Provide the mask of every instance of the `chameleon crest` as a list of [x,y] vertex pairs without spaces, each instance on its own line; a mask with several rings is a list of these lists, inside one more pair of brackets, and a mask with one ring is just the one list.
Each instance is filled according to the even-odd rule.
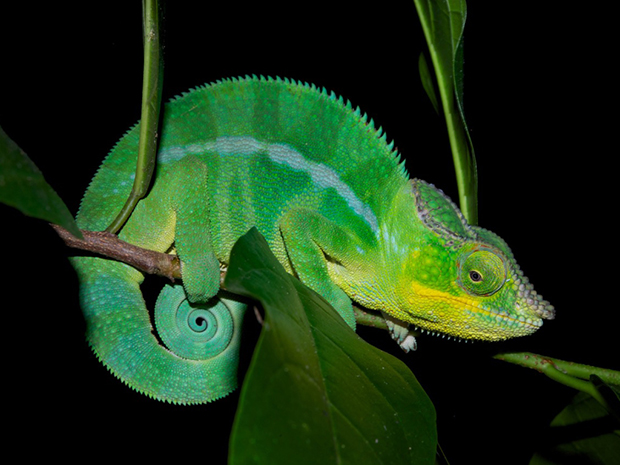
[[[227,395],[235,387],[240,328],[245,306],[219,290],[219,268],[227,264],[233,243],[252,226],[258,228],[283,266],[331,303],[351,328],[355,328],[352,302],[383,312],[396,339],[407,349],[416,345],[407,325],[464,339],[500,340],[536,332],[544,318],[553,318],[553,308],[533,290],[504,242],[493,233],[467,224],[457,207],[439,190],[420,180],[410,180],[402,162],[380,130],[348,102],[314,86],[278,79],[249,78],[226,80],[194,90],[168,103],[164,113],[156,172],[150,194],[140,202],[119,235],[122,240],[153,250],[177,254],[181,262],[183,283],[164,286],[154,308],[154,328],[140,289],[144,275],[127,265],[97,257],[76,257],[71,259],[80,279],[81,301],[87,325],[87,337],[95,353],[112,372],[130,386],[154,398],[177,403],[202,403]],[[98,171],[84,197],[77,220],[82,229],[103,230],[120,209],[132,188],[140,126],[135,126],[117,143]]]

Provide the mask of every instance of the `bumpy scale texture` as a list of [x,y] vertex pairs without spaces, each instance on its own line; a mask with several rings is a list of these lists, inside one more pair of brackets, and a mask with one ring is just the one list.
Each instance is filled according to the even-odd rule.
[[[489,231],[468,225],[459,210],[442,192],[421,180],[411,180],[393,147],[365,115],[340,98],[316,87],[287,80],[250,77],[223,81],[194,90],[170,102],[165,109],[156,173],[150,194],[140,202],[119,237],[146,249],[177,253],[182,263],[183,285],[165,286],[154,308],[155,332],[140,289],[144,275],[126,264],[94,257],[77,257],[72,260],[81,282],[81,301],[87,325],[87,337],[96,354],[113,373],[135,389],[157,399],[178,403],[199,403],[221,398],[236,387],[239,330],[245,307],[231,298],[218,297],[220,264],[227,264],[233,242],[255,225],[286,269],[329,301],[352,328],[356,327],[351,301],[384,312],[400,341],[406,325],[463,339],[499,340],[529,334],[540,328],[543,318],[553,318],[554,309],[531,288],[504,241]],[[78,216],[79,227],[91,230],[105,230],[125,202],[133,182],[139,135],[138,125],[119,141],[98,171],[84,197]]]

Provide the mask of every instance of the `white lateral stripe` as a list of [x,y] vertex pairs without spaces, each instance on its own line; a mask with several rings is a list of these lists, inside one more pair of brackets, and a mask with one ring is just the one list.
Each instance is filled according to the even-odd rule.
[[372,210],[358,198],[349,186],[341,180],[338,174],[330,167],[322,163],[318,163],[307,160],[304,156],[288,145],[284,144],[268,144],[249,137],[240,136],[230,137],[225,136],[200,144],[190,144],[186,146],[178,146],[168,147],[158,152],[158,161],[162,163],[168,163],[182,159],[187,154],[201,154],[207,152],[214,152],[220,155],[250,155],[258,153],[265,153],[271,161],[287,166],[294,170],[307,173],[311,177],[313,184],[321,189],[333,188],[346,202],[351,209],[369,224],[373,232],[377,233],[378,227],[378,221]]
[[372,230],[376,233],[378,229],[378,223],[376,217],[370,208],[359,199],[348,185],[340,179],[339,175],[331,168],[324,164],[310,161],[306,159],[298,152],[289,146],[284,144],[272,144],[268,146],[268,156],[274,162],[286,165],[295,170],[305,172],[309,174],[314,184],[321,189],[333,188],[347,203],[352,210],[369,224]]

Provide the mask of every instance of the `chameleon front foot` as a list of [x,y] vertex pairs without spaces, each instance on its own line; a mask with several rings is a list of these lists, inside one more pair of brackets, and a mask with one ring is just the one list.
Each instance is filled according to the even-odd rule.
[[401,341],[397,341],[402,350],[406,353],[417,350],[417,342],[414,335],[410,333],[406,335],[406,337]]
[[409,329],[409,325],[399,320],[395,319],[386,313],[382,312],[392,339],[395,340],[404,352],[415,351],[417,348],[417,342],[414,335]]

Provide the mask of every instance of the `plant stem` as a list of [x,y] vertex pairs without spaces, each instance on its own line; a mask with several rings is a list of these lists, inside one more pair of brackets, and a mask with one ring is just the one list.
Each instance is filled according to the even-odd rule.
[[518,353],[504,353],[494,356],[494,358],[539,371],[555,381],[591,395],[595,399],[608,410],[610,410],[609,405],[589,379],[592,375],[596,375],[603,381],[608,384],[620,386],[620,372],[613,370],[570,362],[543,356],[538,354],[523,352]]
[[161,99],[163,76],[163,61],[161,55],[161,44],[159,38],[159,8],[157,0],[143,0],[143,29],[144,51],[143,83],[139,146],[137,163],[134,183],[129,197],[118,215],[105,231],[112,233],[118,232],[130,216],[139,200],[145,196],[149,188],[156,161],[157,137],[157,131]]
[[388,329],[387,324],[385,320],[381,315],[367,312],[355,306],[353,308],[355,315],[356,323],[366,326],[373,327],[386,330]]

